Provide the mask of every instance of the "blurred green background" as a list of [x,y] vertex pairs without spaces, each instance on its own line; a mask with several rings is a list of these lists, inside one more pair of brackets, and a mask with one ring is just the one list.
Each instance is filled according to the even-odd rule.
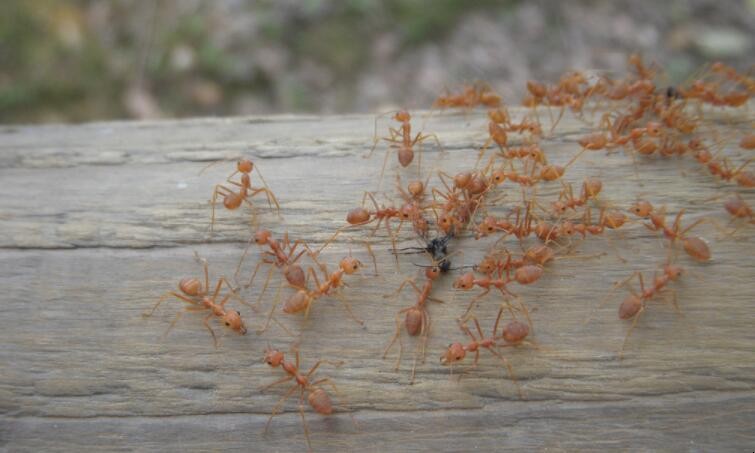
[[705,61],[722,60],[744,70],[752,69],[755,31],[755,0],[508,1],[394,0],[297,1],[121,0],[103,1],[3,0],[0,9],[0,123],[73,122],[108,119],[261,114],[288,112],[369,112],[396,106],[412,108],[427,107],[443,89],[479,79],[486,80],[510,102],[517,102],[527,79],[553,80],[564,71],[573,68],[613,74],[624,72],[627,53],[636,51],[666,67],[669,81],[679,81]]

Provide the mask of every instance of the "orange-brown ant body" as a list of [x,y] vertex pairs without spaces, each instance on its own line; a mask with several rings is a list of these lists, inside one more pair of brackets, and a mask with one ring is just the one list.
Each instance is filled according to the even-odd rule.
[[[215,219],[215,205],[219,196],[223,196],[223,204],[226,209],[231,210],[238,209],[242,203],[246,203],[252,208],[254,207],[249,199],[260,193],[264,193],[270,206],[275,205],[278,216],[280,213],[280,206],[274,194],[267,186],[258,168],[257,172],[260,177],[264,187],[256,188],[251,185],[251,179],[250,174],[256,168],[252,161],[245,159],[237,161],[236,169],[226,180],[227,183],[238,187],[238,191],[221,184],[216,185],[213,191],[211,204],[212,208],[211,223],[210,230],[213,230]],[[241,181],[238,182],[231,179],[238,173],[241,173]]]
[[[211,334],[216,348],[218,344],[216,335],[209,323],[210,319],[214,317],[221,321],[225,326],[242,335],[246,334],[247,329],[239,311],[231,310],[226,310],[225,306],[232,296],[241,301],[233,288],[225,277],[219,277],[214,291],[209,294],[209,275],[207,262],[202,259],[204,271],[204,286],[198,278],[186,278],[181,280],[178,285],[179,292],[170,291],[161,296],[149,312],[142,315],[149,318],[161,303],[172,296],[189,304],[184,311],[195,312],[209,311],[203,322]],[[165,336],[171,330],[180,317],[183,311],[180,311],[164,334]],[[223,284],[227,286],[229,293],[217,302]]]
[[[323,384],[328,384],[338,394],[336,386],[329,378],[324,378],[313,380],[313,375],[322,363],[333,363],[326,360],[318,360],[304,375],[299,371],[300,355],[298,349],[295,349],[295,363],[287,362],[283,352],[267,347],[263,361],[273,368],[281,367],[288,375],[262,388],[262,392],[276,385],[295,380],[292,386],[277,403],[266,423],[264,432],[266,433],[274,416],[281,410],[284,403],[298,389],[300,393],[299,400],[299,411],[304,429],[308,448],[311,452],[311,445],[308,426],[304,412],[304,406],[305,392],[307,402],[317,414],[328,416],[333,413],[334,406],[330,397],[323,388]],[[352,421],[357,424],[352,415]],[[335,364],[340,366],[340,362]]]

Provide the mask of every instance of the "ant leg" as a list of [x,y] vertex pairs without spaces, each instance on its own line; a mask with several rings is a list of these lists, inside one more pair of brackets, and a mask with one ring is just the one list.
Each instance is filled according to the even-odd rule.
[[[469,305],[464,313],[462,317],[462,319],[466,317],[470,312],[477,302],[480,299],[486,295],[490,292],[490,288],[486,288],[483,292],[478,295],[471,300]],[[513,311],[512,314],[513,316]]]
[[519,301],[519,306],[524,314],[525,318],[526,319],[530,329],[530,333],[534,334],[534,327],[531,319],[529,313],[529,311],[524,303],[521,299],[517,297],[518,303]]
[[349,316],[356,322],[362,326],[364,326],[364,322],[355,316],[352,310],[351,305],[348,301],[340,292],[341,291],[336,291],[334,294],[343,304]]
[[398,370],[399,367],[403,349],[402,343],[400,339],[401,325],[401,316],[405,313],[414,307],[409,307],[399,311],[396,315],[395,319],[396,323],[396,330],[392,339],[388,345],[384,350],[382,358],[385,359],[389,351],[393,345],[398,339],[399,342],[399,353],[394,370]]
[[408,278],[403,281],[399,287],[395,292],[384,295],[383,298],[388,298],[394,296],[398,296],[404,287],[408,284],[412,282],[413,282],[413,278]]
[[221,193],[221,189],[227,192],[233,192],[224,186],[220,185],[216,185],[214,189],[211,204],[211,218],[210,233],[212,234],[214,228],[215,216],[215,207],[217,200],[218,195],[224,195]]
[[196,301],[192,300],[187,297],[175,292],[171,291],[166,293],[158,299],[158,301],[148,313],[143,313],[142,316],[146,318],[152,316],[154,312],[161,303],[172,296],[182,300],[193,305],[198,305]]
[[376,257],[369,242],[366,241],[364,242],[368,252],[371,257],[372,258],[375,271],[375,276],[379,275],[378,274],[377,263]]
[[[281,280],[278,288],[274,297],[274,302],[269,312],[267,317],[266,322],[262,329],[257,331],[258,335],[265,332],[269,327],[270,323],[274,318],[274,312],[277,306],[280,301],[280,295],[283,285],[283,281]],[[276,319],[276,323],[280,324]],[[288,331],[285,327],[284,330]]]
[[585,325],[590,322],[595,311],[602,307],[611,297],[616,290],[622,287],[628,283],[640,273],[639,271],[634,271],[629,277],[624,280],[620,282],[616,282],[611,289],[607,295],[599,303],[592,311],[592,312],[582,324]]
[[275,196],[269,187],[264,178],[264,177],[259,169],[259,167],[255,166],[255,169],[262,183],[266,190],[266,194],[268,195],[268,204],[270,201],[271,197],[273,202],[276,206],[277,215],[280,219],[280,207],[278,202]]
[[275,386],[289,381],[293,379],[295,377],[292,375],[288,375],[271,383],[266,385],[259,390],[261,394],[262,393],[270,388]]
[[423,308],[421,316],[421,323],[420,327],[421,337],[418,341],[415,349],[415,353],[410,376],[410,385],[413,385],[415,379],[418,356],[423,355],[423,364],[424,362],[424,355],[425,347],[424,345],[428,335],[429,326],[427,325],[428,321],[427,317],[427,313]]
[[[260,306],[262,302],[262,298],[264,295],[268,287],[270,279],[271,279],[274,268],[274,266],[270,265],[265,282],[261,291],[258,297],[258,299],[255,305],[258,307]],[[281,284],[282,286],[282,282],[281,280]]]
[[487,349],[495,356],[506,366],[508,373],[509,377],[516,386],[517,387],[520,398],[524,399],[525,397],[521,387],[514,373],[513,368],[507,359],[503,355],[496,351],[492,349]]
[[302,387],[300,392],[299,405],[299,411],[303,426],[306,440],[308,447],[308,451],[312,451],[311,443],[310,438],[308,426],[305,415],[304,410],[304,387]]
[[378,187],[378,191],[380,191],[382,187],[382,183],[385,171],[392,147],[390,146],[386,149],[384,161],[382,166],[380,174]]
[[[394,234],[391,230],[390,223],[390,219],[386,218],[385,220],[385,224],[387,232],[391,240],[393,251],[397,266],[397,268],[400,272],[400,269],[397,251],[396,242],[396,236],[398,235],[398,231]],[[401,225],[403,219],[399,225],[399,230]]]
[[250,279],[246,285],[244,287],[248,288],[252,286],[255,279],[258,271],[262,264],[265,263],[263,260],[259,260],[256,265],[254,270],[251,275]]
[[252,197],[261,192],[265,193],[269,206],[272,210],[272,204],[274,204],[276,208],[276,211],[279,215],[280,211],[280,206],[272,191],[266,188],[260,188],[258,189],[254,189],[248,197]]
[[493,337],[495,337],[504,309],[503,305],[500,306],[494,325],[492,335],[493,333]]
[[322,384],[326,384],[330,386],[333,390],[334,394],[340,399],[346,402],[347,406],[333,406],[339,408],[344,412],[348,412],[356,429],[359,429],[359,425],[353,415],[351,410],[347,407],[351,405],[347,398],[340,393],[337,387],[330,378],[322,378],[309,385],[314,386],[321,386]]
[[274,407],[268,420],[265,426],[263,433],[267,433],[270,424],[274,416],[278,414],[282,408],[283,405],[288,398],[290,398],[294,391],[299,387],[298,384],[294,384],[286,393],[283,397],[281,397]]
[[621,347],[619,354],[619,360],[623,359],[623,355],[625,347],[631,334],[637,323],[641,315],[645,309],[644,305],[635,315],[631,325],[628,330]]
[[213,330],[209,324],[209,320],[213,315],[212,311],[204,318],[204,322],[203,322],[205,326],[210,332],[212,336],[214,343],[215,348],[217,349],[218,345],[218,341],[216,336]]
[[[252,236],[247,243],[247,244],[237,265],[237,267],[235,271],[233,276],[234,282],[238,282],[238,274],[240,273],[242,265],[246,257],[251,246],[252,242],[254,242],[254,237]],[[261,261],[259,261],[258,264],[259,265]]]

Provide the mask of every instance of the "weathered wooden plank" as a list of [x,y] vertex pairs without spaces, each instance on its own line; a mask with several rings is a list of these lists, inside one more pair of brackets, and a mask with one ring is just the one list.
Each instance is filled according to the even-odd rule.
[[[54,449],[171,449],[246,448],[287,451],[304,447],[300,421],[293,400],[264,437],[261,430],[282,389],[259,394],[259,388],[281,376],[260,361],[267,340],[285,348],[293,341],[277,328],[262,337],[224,333],[217,351],[199,318],[187,314],[166,338],[159,337],[181,307],[170,300],[148,321],[140,315],[182,276],[200,275],[193,251],[209,259],[213,275],[232,275],[248,233],[249,212],[220,212],[216,235],[207,237],[211,188],[229,172],[229,165],[217,165],[198,175],[208,160],[251,154],[282,203],[283,221],[262,208],[257,221],[275,232],[320,242],[342,223],[346,210],[358,204],[363,190],[376,188],[382,152],[368,161],[361,158],[371,144],[372,116],[329,117],[294,117],[12,128],[0,130],[0,265],[4,314],[0,319],[0,440],[9,450]],[[604,239],[592,239],[579,246],[581,255],[609,251],[603,258],[560,260],[536,286],[517,289],[532,308],[539,350],[516,349],[509,356],[528,398],[522,401],[500,365],[484,359],[458,383],[437,360],[445,344],[463,339],[454,323],[471,296],[451,290],[451,276],[440,283],[436,294],[447,302],[430,306],[433,322],[427,362],[419,366],[416,385],[407,384],[414,342],[407,341],[407,355],[398,374],[380,356],[393,331],[395,311],[414,302],[408,291],[398,298],[383,298],[424,260],[420,257],[402,257],[400,273],[394,270],[385,235],[377,237],[380,277],[373,278],[369,267],[345,292],[367,329],[349,320],[336,299],[317,303],[308,320],[287,317],[281,322],[299,332],[305,367],[321,357],[345,360],[341,368],[325,367],[322,374],[334,377],[361,427],[355,430],[346,414],[324,419],[308,413],[314,449],[354,450],[551,448],[555,449],[666,448],[671,445],[696,450],[752,448],[755,413],[753,382],[755,363],[753,241],[749,232],[718,241],[711,226],[702,226],[699,233],[710,241],[715,259],[701,266],[680,255],[679,262],[698,274],[683,276],[676,289],[684,316],[676,315],[667,304],[654,306],[635,331],[623,362],[616,355],[628,325],[615,318],[622,291],[604,308],[592,310],[614,282],[637,270],[651,271],[666,258],[656,238],[637,223],[610,237],[630,263],[619,262]],[[724,219],[720,205],[701,201],[732,186],[722,186],[690,160],[640,160],[641,187],[633,178],[630,157],[602,152],[586,156],[566,176],[576,183],[585,175],[600,176],[605,182],[603,199],[624,207],[641,194],[668,206],[670,213],[686,206],[690,220],[708,214]],[[436,115],[424,127],[438,134],[447,152],[426,149],[422,164],[452,171],[471,166],[485,137],[483,115]],[[584,129],[580,123],[567,119],[558,138],[544,145],[555,162],[566,162],[577,149],[574,140]],[[457,262],[473,263],[491,242],[462,238],[451,247],[465,252]],[[478,308],[482,324],[488,330],[499,305],[492,297]],[[350,246],[341,239],[323,255],[331,268]],[[383,185],[393,191],[394,157]],[[546,198],[558,192],[557,183],[538,190]],[[504,184],[507,195],[516,201],[520,190]],[[353,251],[367,264],[365,250],[357,243]],[[259,287],[242,294],[254,301]],[[402,242],[411,245],[411,234],[404,233]],[[243,267],[248,274],[257,255]]]

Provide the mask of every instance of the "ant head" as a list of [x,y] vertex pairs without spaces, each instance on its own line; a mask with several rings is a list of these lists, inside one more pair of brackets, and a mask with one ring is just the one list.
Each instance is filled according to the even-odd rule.
[[264,362],[273,367],[279,367],[283,362],[284,358],[284,354],[280,351],[273,349],[269,349],[265,351]]
[[675,265],[671,264],[667,264],[664,268],[664,272],[671,280],[675,280],[682,274],[683,270],[680,266]]
[[527,126],[527,131],[532,135],[536,135],[538,136],[542,134],[542,130],[539,124],[538,124],[534,122],[530,122]]
[[530,93],[536,98],[540,98],[544,97],[547,93],[547,89],[545,85],[541,83],[531,80],[527,80],[527,88]]
[[446,231],[452,227],[453,223],[452,217],[448,214],[444,212],[438,218],[438,224],[440,228],[444,231]]
[[453,287],[458,289],[467,290],[471,289],[474,285],[474,272],[469,272],[457,278],[453,284]]
[[486,235],[494,233],[496,230],[496,222],[495,218],[489,216],[479,225],[479,229],[478,233],[481,235]]
[[508,322],[503,328],[502,335],[504,340],[508,343],[516,344],[521,342],[528,336],[529,332],[529,326],[525,323],[516,320]]
[[691,150],[696,151],[700,150],[703,148],[703,144],[702,140],[698,137],[694,137],[688,141],[688,146]]
[[661,134],[662,128],[661,124],[657,122],[648,122],[646,126],[647,134],[653,137],[657,137]]
[[484,274],[489,274],[495,271],[496,267],[496,259],[492,256],[488,255],[481,260],[479,264],[475,266],[475,270]]
[[552,202],[552,206],[554,210],[557,214],[562,214],[566,211],[567,207],[564,203],[560,201]]
[[562,232],[565,235],[569,236],[574,234],[574,230],[575,230],[574,224],[570,221],[564,221],[561,226]]
[[458,343],[454,343],[449,345],[445,353],[441,356],[440,360],[441,364],[445,365],[463,360],[466,354],[466,352],[462,344]]
[[423,195],[425,190],[424,185],[422,181],[412,181],[407,185],[408,191],[412,196],[412,197],[417,198]]
[[393,117],[395,121],[402,122],[407,122],[411,120],[411,116],[408,111],[404,110],[399,110]]
[[500,170],[494,170],[492,173],[492,180],[494,184],[499,185],[503,183],[505,179],[505,173],[504,171],[499,169]]
[[441,272],[441,268],[437,265],[432,265],[434,266],[430,266],[425,269],[425,275],[428,279],[433,280],[439,276]]
[[241,316],[240,312],[232,310],[226,313],[222,318],[223,323],[228,327],[237,332],[241,334],[246,334],[247,330]]
[[368,222],[371,218],[369,211],[362,207],[357,207],[359,208],[355,208],[348,212],[346,219],[349,224],[354,225]]
[[409,220],[412,218],[415,213],[415,206],[411,203],[408,202],[403,205],[402,206],[399,212],[400,216],[402,220]]
[[271,237],[272,233],[268,230],[258,230],[254,235],[254,240],[257,245],[263,245],[267,244]]
[[351,256],[347,256],[340,261],[339,266],[345,273],[349,275],[354,273],[358,271],[361,266],[362,268],[362,263],[357,259]]
[[630,211],[639,217],[646,218],[652,213],[653,209],[652,204],[649,202],[644,200],[640,200],[630,207]]
[[250,160],[246,159],[242,159],[237,162],[237,170],[242,173],[244,174],[248,174],[249,173],[253,170],[254,166],[252,162]]
[[496,109],[494,110],[490,110],[488,113],[489,119],[494,122],[498,124],[505,123],[508,121],[508,116],[505,112],[500,109]]
[[202,283],[196,278],[184,278],[179,283],[179,289],[185,294],[189,296],[197,296],[203,293]]

